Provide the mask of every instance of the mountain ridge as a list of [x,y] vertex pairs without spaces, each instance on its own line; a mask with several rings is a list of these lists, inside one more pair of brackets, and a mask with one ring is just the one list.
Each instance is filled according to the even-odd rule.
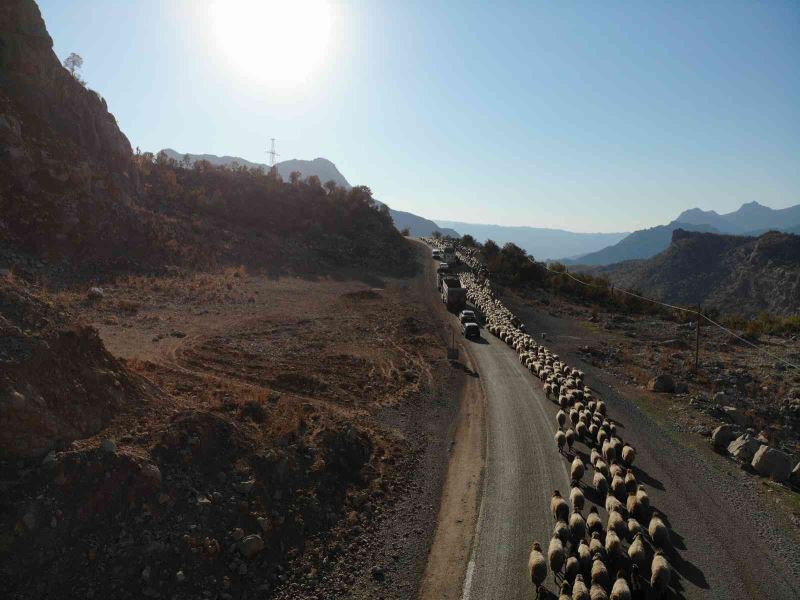
[[[278,174],[285,180],[289,179],[291,172],[295,171],[300,172],[302,177],[317,176],[323,184],[329,181],[334,181],[336,185],[349,190],[352,186],[331,160],[319,157],[312,160],[294,159],[279,162],[275,164]],[[415,214],[390,208],[390,213],[397,229],[401,230],[408,228],[411,235],[416,237],[429,236],[435,231],[439,231],[443,236],[460,237],[458,233],[451,229],[439,227],[435,222]],[[200,160],[205,160],[216,166],[229,166],[236,164],[250,168],[261,168],[266,172],[271,168],[267,165],[262,163],[255,163],[239,157],[208,154],[196,154],[188,153],[182,154],[169,147],[162,150],[167,156],[180,162],[185,156],[189,157],[191,164]]]

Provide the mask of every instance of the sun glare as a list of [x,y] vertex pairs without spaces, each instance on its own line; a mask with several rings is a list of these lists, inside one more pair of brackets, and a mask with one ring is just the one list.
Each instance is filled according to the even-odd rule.
[[210,27],[216,48],[227,60],[231,67],[251,81],[278,87],[288,87],[308,81],[318,70],[327,55],[332,26],[331,5],[325,0],[215,0],[210,6]]

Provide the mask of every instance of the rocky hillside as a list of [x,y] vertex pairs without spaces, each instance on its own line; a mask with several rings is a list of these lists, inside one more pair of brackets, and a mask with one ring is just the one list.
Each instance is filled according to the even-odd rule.
[[715,307],[728,314],[752,315],[762,311],[786,315],[800,313],[800,236],[772,231],[757,237],[735,236],[693,232],[677,229],[673,233],[670,245],[666,250],[647,260],[632,261],[591,269],[591,273],[606,276],[616,285],[630,289],[638,289],[653,297],[673,303]]
[[[351,189],[351,185],[334,163],[324,158],[316,158],[311,161],[307,160],[293,159],[276,163],[275,168],[284,181],[288,181],[292,172],[300,172],[302,178],[317,176],[322,184],[332,180],[338,186],[347,190]],[[415,237],[428,236],[438,230],[443,236],[460,237],[458,233],[452,229],[439,226],[430,220],[412,213],[396,210],[390,207],[389,212],[395,226],[399,230],[408,229],[411,235]],[[204,154],[181,154],[172,149],[163,149],[166,156],[179,162],[188,157],[190,165],[200,161],[205,161],[213,165],[230,167],[243,166],[252,169],[261,169],[266,172],[270,168],[265,164],[251,162],[239,157]]]
[[742,205],[738,210],[728,213],[720,214],[715,211],[706,211],[696,208],[685,211],[676,220],[684,223],[698,225],[704,224],[709,225],[723,233],[738,234],[751,234],[758,231],[776,230],[785,231],[787,227],[800,225],[800,204],[782,209],[773,209],[754,201]]

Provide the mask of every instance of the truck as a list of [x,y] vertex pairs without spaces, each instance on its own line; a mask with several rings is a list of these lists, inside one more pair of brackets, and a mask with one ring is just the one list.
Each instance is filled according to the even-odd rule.
[[454,246],[448,245],[444,247],[442,255],[443,260],[450,265],[454,265],[457,264],[457,259],[455,253]]
[[466,304],[466,289],[461,286],[460,280],[456,277],[444,277],[441,282],[441,295],[442,301],[446,306],[449,311],[457,313],[465,308]]

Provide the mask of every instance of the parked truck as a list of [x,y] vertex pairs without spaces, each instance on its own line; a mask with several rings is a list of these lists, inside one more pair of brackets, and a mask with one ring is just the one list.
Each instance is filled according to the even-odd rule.
[[457,265],[457,259],[454,248],[451,244],[444,247],[442,255],[443,260],[450,265]]
[[441,297],[443,302],[449,311],[457,313],[465,308],[466,304],[466,289],[462,287],[459,278],[450,276],[452,277],[444,277],[441,282]]

